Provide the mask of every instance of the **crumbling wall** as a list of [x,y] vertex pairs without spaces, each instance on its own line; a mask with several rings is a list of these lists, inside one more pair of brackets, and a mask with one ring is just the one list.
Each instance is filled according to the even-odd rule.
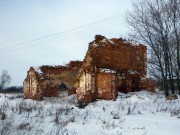
[[58,65],[60,66],[56,66],[42,65],[40,68],[41,72],[43,72],[43,73],[48,75],[53,74],[61,74],[63,72],[70,71],[75,68],[80,68],[82,64],[82,62],[80,61],[70,61],[69,63],[64,66]]
[[76,94],[76,88],[74,87],[69,89],[68,90],[68,96],[75,94]]
[[[146,47],[142,45],[133,45],[125,40],[121,39],[108,39],[100,35],[95,36],[95,40],[89,43],[89,47],[83,62],[82,69],[79,74],[79,80],[77,88],[77,93],[78,101],[83,102],[90,102],[97,98],[108,99],[113,99],[117,97],[118,89],[127,92],[139,90],[139,86],[140,78],[146,76]],[[113,72],[99,72],[100,69],[106,69],[104,68],[115,71]],[[124,77],[120,76],[123,74]]]
[[66,66],[68,70],[71,70],[75,68],[75,69],[79,69],[82,65],[82,61],[70,61]]
[[48,97],[54,97],[58,96],[58,94],[57,85],[56,87],[53,83],[49,83],[48,85],[47,83],[43,90],[44,92],[43,96]]
[[[118,89],[124,89],[126,92],[139,90],[140,86],[140,79],[146,75],[146,47],[142,45],[134,45],[127,41],[122,39],[108,39],[100,35],[95,36],[95,40],[89,43],[89,47],[83,62],[79,61],[72,61],[64,66],[42,66],[36,71],[30,68],[30,70],[24,82],[24,93],[26,97],[33,98],[40,98],[44,96],[57,96],[58,92],[58,86],[62,84],[62,83],[66,85],[69,90],[68,93],[70,95],[74,93],[74,89],[76,89],[77,97],[79,102],[88,103],[98,98],[105,99],[115,99],[117,96]],[[100,70],[105,68],[110,70],[110,72],[101,72]],[[33,78],[30,74],[31,69],[34,76]],[[144,83],[142,83],[140,87],[144,87]],[[32,83],[32,78],[35,80]]]
[[95,40],[89,44],[89,48],[87,53],[85,59],[90,55],[92,58],[92,63],[97,67],[113,69],[127,70],[131,70],[136,71],[144,75],[146,74],[146,47],[142,45],[133,45],[122,39],[111,39],[109,40],[103,36],[97,35],[96,37],[95,35]]
[[77,92],[77,98],[79,102],[88,103],[92,101],[96,98],[95,95],[94,91],[95,92],[94,90],[93,92],[92,86],[93,82],[92,81],[92,74],[86,70],[85,69],[81,69],[81,73],[79,77],[79,79],[77,85],[76,94]]
[[76,77],[78,73],[78,69],[74,68],[74,69],[62,72],[61,74],[55,74],[49,75],[50,77],[49,81],[47,78],[46,81],[45,80],[44,84],[47,83],[51,82],[52,83],[58,86],[62,84],[63,82],[67,87],[67,89],[70,89],[74,87],[77,81],[77,78]]
[[51,74],[59,74],[67,70],[67,67],[65,66],[50,66],[44,65],[40,67],[40,69],[42,72],[42,73],[50,75]]
[[150,78],[142,78],[140,82],[140,88],[143,89],[153,92],[155,92],[155,90],[156,84],[154,79]]
[[97,88],[98,98],[103,99],[107,99],[105,100],[111,99],[115,99],[117,96],[117,91],[118,93],[117,86],[118,88],[117,83],[117,75],[114,73],[103,73],[99,72],[98,74],[97,72],[96,78],[96,82]]
[[27,72],[27,76],[24,81],[23,84],[23,89],[25,98],[35,99],[38,100],[42,100],[43,96],[43,91],[41,87],[41,82],[39,77],[36,73],[34,69],[34,68],[31,67],[29,71]]
[[45,96],[50,97],[54,96],[58,96],[59,87],[63,82],[67,87],[69,89],[76,88],[74,87],[77,81],[77,79],[76,77],[80,67],[81,67],[82,63],[81,61],[71,61],[65,66],[40,66],[39,68],[35,68],[31,67],[29,71],[27,72],[27,76],[24,81],[23,85],[24,89],[24,96],[27,98],[37,99],[41,99]]
[[[43,73],[44,78],[45,78],[43,82],[43,88],[45,92],[44,96],[56,96],[58,95],[59,87],[62,83],[65,85],[66,85],[68,91],[73,90],[77,81],[77,79],[76,77],[80,67],[81,67],[82,63],[82,61],[70,61],[69,63],[64,66],[41,66],[40,68]],[[75,91],[72,91],[72,92],[73,93]]]

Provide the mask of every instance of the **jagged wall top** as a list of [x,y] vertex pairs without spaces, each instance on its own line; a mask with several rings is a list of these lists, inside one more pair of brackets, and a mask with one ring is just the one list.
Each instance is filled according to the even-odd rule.
[[90,42],[89,45],[89,49],[90,49],[101,46],[106,47],[120,46],[124,45],[139,46],[143,46],[142,44],[136,45],[137,44],[132,44],[132,43],[122,38],[116,38],[108,39],[104,36],[100,35],[96,35],[94,38],[94,41]]
[[133,44],[121,38],[116,38],[108,39],[105,37],[100,35],[96,35],[95,38],[95,40],[89,43],[89,47],[85,57],[83,66],[89,65],[92,64],[99,68],[103,68],[116,69],[120,68],[124,70],[131,70],[141,72],[142,74],[146,74],[146,48],[144,45],[138,44],[140,45]]
[[77,69],[81,67],[82,63],[82,61],[70,61],[69,63],[64,66],[60,65],[56,66],[47,65],[43,65],[39,67],[35,68],[34,67],[30,67],[30,70],[28,72],[32,70],[34,70],[34,71],[42,80],[44,77],[44,76],[52,74],[61,74],[63,72],[70,71],[76,68]]

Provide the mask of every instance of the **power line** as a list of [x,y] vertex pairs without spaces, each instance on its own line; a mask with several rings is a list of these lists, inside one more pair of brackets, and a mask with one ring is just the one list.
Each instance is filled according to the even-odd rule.
[[[26,44],[38,41],[39,40],[41,40],[55,36],[62,35],[62,34],[70,32],[76,29],[80,28],[82,26],[75,28],[62,32],[61,32],[51,35],[43,37],[28,41],[22,42],[18,44],[13,45],[8,47],[2,48],[0,50],[5,50],[11,48],[12,48]],[[90,25],[83,25],[82,27],[87,26],[92,26]],[[112,20],[107,20],[110,21]],[[91,23],[94,24],[96,23]],[[97,26],[97,23],[96,24]]]
[[[116,20],[116,21],[109,23],[107,23],[103,25],[90,28],[89,28],[75,32],[63,35],[59,37],[55,37],[47,40],[43,40],[46,41],[52,41],[56,39],[60,40],[69,39],[69,36],[70,38],[76,36],[74,35],[80,34],[84,32],[91,32],[98,29],[95,28],[101,28],[99,29],[104,28],[108,25],[114,24],[120,22],[120,20]],[[43,42],[44,41],[39,41],[38,43]]]
[[[59,38],[55,38],[50,40],[43,41],[47,43],[39,44],[39,43],[43,42],[41,41],[35,43],[31,43],[31,44],[27,46],[23,46],[16,48],[13,49],[19,49],[17,51],[11,52],[6,52],[7,55],[8,53],[10,54],[14,53],[12,54],[16,54],[20,51],[21,53],[23,49],[24,50],[26,51],[25,48],[26,50],[28,46],[29,49],[32,48],[42,45],[45,46],[46,45],[50,45],[48,43],[49,41],[53,41],[58,42],[60,39],[61,41],[64,40],[76,37],[80,35],[81,34],[83,33],[78,32],[80,33],[75,33],[68,35],[64,37]],[[103,28],[102,26],[97,29],[92,30],[91,28],[89,31],[85,32],[87,33],[91,33],[91,32],[106,28],[108,27],[104,25],[103,24]],[[116,26],[117,25],[117,21],[116,23],[110,25],[112,28],[112,26]],[[56,40],[57,39],[59,40]]]
[[[17,44],[2,48],[0,48],[0,51],[7,50],[13,48],[11,49],[15,48],[20,47],[27,44],[32,43],[43,40],[44,39],[46,39],[57,36],[63,36],[64,33],[65,37],[67,32],[68,35],[72,33],[73,31],[77,33],[78,32],[86,31],[87,30],[91,28],[91,29],[96,27],[100,27],[101,26],[110,24],[116,21],[120,21],[118,20],[122,18],[119,18],[122,16],[118,15],[113,17],[112,17],[105,19],[104,19],[100,21],[95,22],[84,25],[74,28],[61,32],[60,32],[46,36],[42,37],[27,41],[23,42]],[[87,29],[82,29],[82,28],[86,28]],[[79,30],[77,31],[74,30]]]

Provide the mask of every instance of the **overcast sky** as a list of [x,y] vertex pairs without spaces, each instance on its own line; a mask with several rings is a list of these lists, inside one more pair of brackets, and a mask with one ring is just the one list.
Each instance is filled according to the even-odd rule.
[[21,86],[29,68],[32,66],[37,67],[43,65],[61,65],[67,63],[71,60],[83,60],[87,50],[89,41],[91,42],[96,34],[100,34],[105,36],[108,38],[118,38],[127,34],[128,30],[124,17],[126,9],[131,9],[131,0],[0,0],[0,72],[5,68],[11,76],[11,86],[16,85]]

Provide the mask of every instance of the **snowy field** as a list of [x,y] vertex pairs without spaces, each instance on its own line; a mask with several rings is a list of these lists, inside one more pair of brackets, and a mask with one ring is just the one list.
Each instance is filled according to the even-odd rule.
[[[168,101],[170,100],[165,100],[164,95],[161,93],[156,94],[145,91],[140,92],[125,94],[120,93],[116,101],[111,101],[99,100],[90,104],[84,108],[78,108],[77,105],[76,96],[75,95],[67,97],[45,98],[45,101],[36,101],[28,99],[24,100],[22,94],[0,94],[0,117],[5,120],[0,120],[0,135],[180,135],[180,97],[176,100]],[[6,116],[3,118],[3,114]]]

